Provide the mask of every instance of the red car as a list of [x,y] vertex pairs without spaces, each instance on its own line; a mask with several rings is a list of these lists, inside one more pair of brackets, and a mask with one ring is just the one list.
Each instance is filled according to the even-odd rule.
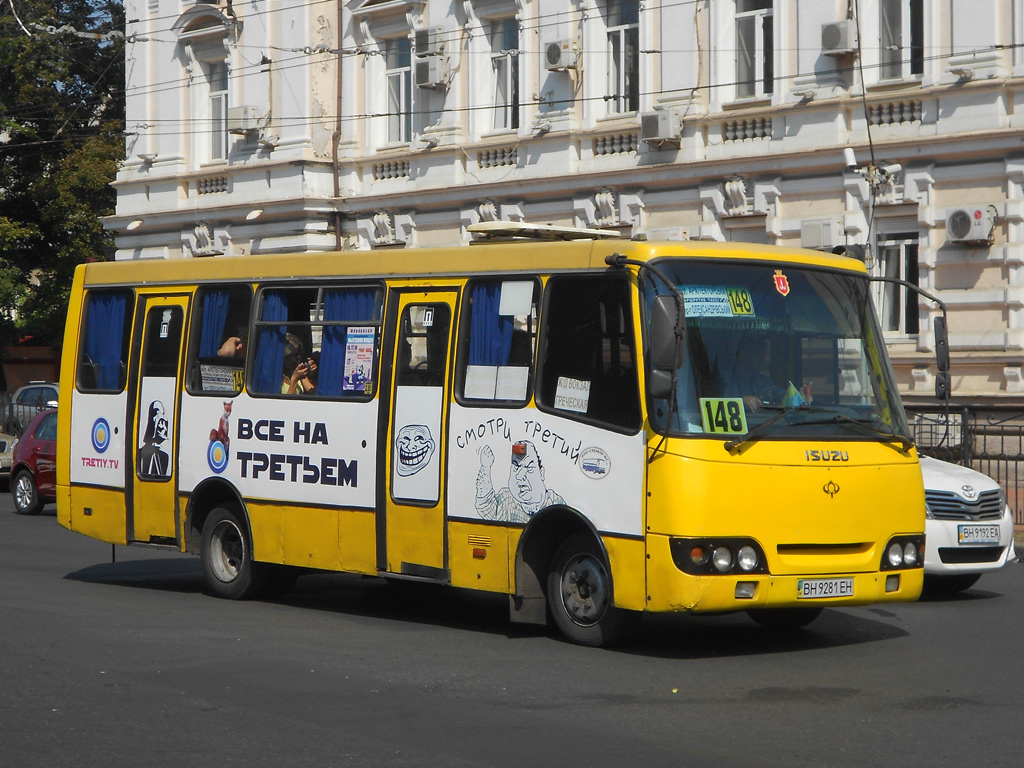
[[39,412],[29,424],[22,437],[15,447],[12,458],[10,489],[14,500],[16,513],[27,515],[37,514],[45,503],[56,501],[56,460],[57,411],[52,409]]

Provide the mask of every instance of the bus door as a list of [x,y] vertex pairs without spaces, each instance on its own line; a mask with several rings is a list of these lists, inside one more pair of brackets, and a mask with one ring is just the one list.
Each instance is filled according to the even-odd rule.
[[188,298],[184,296],[142,296],[138,302],[136,328],[142,323],[141,348],[134,347],[137,355],[133,381],[135,397],[131,401],[125,433],[132,436],[128,449],[134,479],[128,483],[128,541],[175,544],[178,540],[176,502],[178,414],[180,385],[179,380]]
[[383,518],[378,510],[378,570],[437,580],[448,580],[444,486],[448,407],[449,359],[457,293],[452,290],[428,290],[398,293],[395,310],[389,310],[386,353],[393,364],[390,412],[382,414],[388,421],[381,465],[386,467],[386,495]]

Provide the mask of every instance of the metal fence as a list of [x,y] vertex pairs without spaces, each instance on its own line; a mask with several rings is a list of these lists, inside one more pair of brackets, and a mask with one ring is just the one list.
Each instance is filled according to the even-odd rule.
[[907,410],[918,449],[922,454],[967,466],[992,477],[1005,491],[1016,525],[1024,527],[1024,411],[992,407],[983,409],[951,408],[947,414],[945,409],[908,406]]

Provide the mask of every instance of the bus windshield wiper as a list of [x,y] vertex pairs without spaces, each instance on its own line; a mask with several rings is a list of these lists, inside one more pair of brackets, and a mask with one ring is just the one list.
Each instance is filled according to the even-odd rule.
[[915,446],[913,439],[877,427],[865,420],[851,418],[843,414],[836,414],[828,418],[820,419],[810,419],[799,423],[808,425],[823,424],[849,424],[857,426],[880,437],[885,438],[885,442],[895,442],[901,445],[904,452]]
[[842,414],[838,414],[831,420],[835,423],[852,424],[873,433],[881,438],[885,438],[887,442],[896,442],[900,444],[905,452],[915,445],[914,440],[905,436],[887,430],[881,429],[866,421],[851,418]]
[[749,430],[742,436],[724,443],[724,448],[731,453],[745,444],[766,432],[768,428],[787,416],[798,410],[803,410],[809,408],[805,403],[791,408],[782,408],[779,406],[765,406],[765,408],[773,408],[777,407],[781,408],[780,412],[758,425]]

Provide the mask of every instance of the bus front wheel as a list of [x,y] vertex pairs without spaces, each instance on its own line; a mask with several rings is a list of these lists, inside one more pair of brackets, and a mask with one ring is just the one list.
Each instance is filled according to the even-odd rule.
[[549,609],[556,626],[571,642],[587,646],[604,646],[623,640],[635,619],[633,613],[613,607],[610,572],[592,537],[577,534],[564,542],[555,553],[547,580]]
[[238,514],[225,507],[218,507],[211,511],[203,527],[201,542],[201,560],[205,581],[210,590],[217,596],[229,599],[245,599],[254,597],[261,593],[265,583],[264,571],[252,558],[251,545],[247,531]]

